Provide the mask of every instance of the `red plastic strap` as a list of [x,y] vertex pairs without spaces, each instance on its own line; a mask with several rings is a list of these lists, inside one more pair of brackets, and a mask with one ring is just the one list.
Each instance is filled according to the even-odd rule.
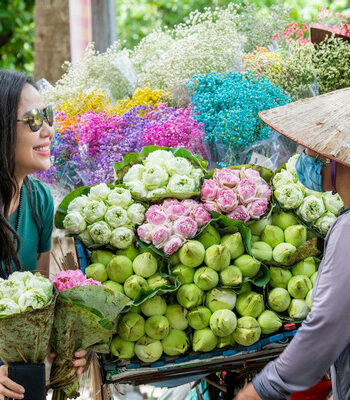
[[328,396],[332,389],[332,387],[331,380],[323,380],[308,390],[292,394],[290,398],[290,400],[326,400]]

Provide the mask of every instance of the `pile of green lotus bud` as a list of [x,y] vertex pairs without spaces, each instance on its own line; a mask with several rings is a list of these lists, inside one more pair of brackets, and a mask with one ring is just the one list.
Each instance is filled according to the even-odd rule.
[[[120,317],[117,333],[111,343],[111,352],[119,361],[136,357],[146,363],[152,363],[165,356],[180,356],[189,352],[208,352],[226,347],[250,346],[259,340],[262,334],[271,335],[282,327],[283,318],[301,320],[305,318],[311,307],[311,289],[316,275],[317,261],[311,256],[288,269],[269,265],[270,262],[285,263],[308,238],[307,230],[293,214],[280,212],[262,220],[253,222],[249,227],[252,233],[251,254],[246,251],[248,247],[239,231],[220,235],[220,230],[209,224],[195,239],[189,240],[169,259],[169,274],[160,271],[161,258],[150,249],[144,250],[133,245],[114,253],[104,250],[93,251],[91,259],[93,263],[86,268],[87,277],[100,281],[110,289],[122,292],[132,300],[140,300],[140,290],[147,295],[152,292],[143,302],[138,301]],[[270,267],[271,281],[265,288],[254,286],[254,279],[261,274],[263,264]],[[161,291],[166,286],[175,288],[170,292]]]

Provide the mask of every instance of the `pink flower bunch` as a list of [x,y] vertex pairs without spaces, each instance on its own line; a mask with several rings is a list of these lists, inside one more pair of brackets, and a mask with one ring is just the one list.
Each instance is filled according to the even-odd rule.
[[251,168],[238,170],[226,168],[222,169],[216,169],[212,179],[204,180],[201,190],[201,199],[204,204],[204,208],[209,211],[215,211],[226,215],[233,220],[239,220],[246,222],[251,219],[258,219],[266,212],[270,198],[272,193],[270,188],[261,176],[259,172]]
[[[305,44],[310,42],[309,35],[309,30],[308,26],[304,23],[300,23],[300,27],[297,22],[293,22],[289,24],[289,25],[286,29],[282,34],[284,38],[290,41],[296,41],[302,44]],[[274,40],[278,40],[280,36],[278,33],[275,33],[272,38]]]
[[210,213],[206,210],[202,204],[194,200],[188,199],[181,201],[174,199],[166,199],[162,204],[156,205],[152,205],[145,214],[146,219],[144,224],[138,227],[137,232],[140,239],[147,244],[152,244],[158,249],[162,249],[168,256],[174,253],[181,247],[185,240],[193,238],[197,233],[199,229],[209,222],[211,218]]
[[65,270],[67,271],[62,271],[56,274],[51,280],[54,284],[55,288],[59,291],[62,291],[74,287],[78,286],[95,285],[101,285],[101,282],[93,280],[94,279],[89,279],[83,274],[81,270]]
[[341,35],[350,37],[350,19],[345,15],[341,13],[334,13],[333,11],[326,8],[321,8],[319,16],[313,21],[316,22],[311,25],[314,27],[319,28]]

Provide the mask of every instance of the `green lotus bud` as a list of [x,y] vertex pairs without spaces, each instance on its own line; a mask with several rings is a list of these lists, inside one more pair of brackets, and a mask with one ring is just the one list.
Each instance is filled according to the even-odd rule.
[[129,245],[126,249],[119,249],[116,251],[116,255],[121,255],[125,256],[131,260],[132,261],[139,255],[139,251],[138,250],[135,246],[134,244]]
[[294,319],[302,320],[306,318],[310,310],[305,301],[301,299],[292,299],[291,303],[288,309],[289,316]]
[[103,283],[104,287],[105,286],[112,290],[114,292],[118,292],[124,294],[124,290],[123,285],[114,281],[108,280]]
[[265,218],[249,223],[249,225],[248,225],[251,231],[252,235],[260,236],[264,230],[267,225],[271,225],[271,222],[269,218]]
[[194,284],[185,284],[179,288],[177,294],[177,300],[179,304],[186,308],[190,308],[195,307],[201,304],[202,304],[203,300],[204,292],[198,287]]
[[130,259],[124,256],[113,256],[111,260],[107,266],[107,270],[108,278],[119,283],[124,283],[128,277],[129,277],[133,274],[133,270],[132,263]]
[[250,346],[259,340],[261,333],[261,329],[257,320],[249,316],[248,316],[237,319],[237,326],[236,330],[232,334],[235,341],[239,344],[243,346]]
[[310,279],[313,286],[314,286],[317,275],[317,271],[314,273],[313,273]]
[[243,275],[243,277],[249,277],[249,278],[253,277],[259,272],[261,264],[260,262],[256,260],[252,257],[246,254],[245,254],[235,259],[234,263],[241,271]]
[[170,265],[174,266],[180,264],[180,261],[178,252],[175,252],[177,253],[172,254],[169,259],[169,261]]
[[204,260],[205,250],[204,246],[199,241],[193,240],[189,240],[183,245],[179,251],[179,258],[181,263],[189,267],[194,268],[202,264],[203,260]]
[[161,342],[157,340],[144,336],[140,339],[139,339],[135,345],[135,353],[138,358],[142,361],[146,363],[151,363],[157,361],[161,356],[163,352],[163,348]]
[[292,274],[295,275],[304,275],[310,278],[315,272],[316,270],[315,262],[313,257],[309,257],[297,263],[297,264],[292,267]]
[[105,265],[101,263],[92,263],[94,264],[90,264],[85,270],[85,273],[87,277],[97,281],[102,282],[106,281],[108,279]]
[[140,305],[134,306],[136,305],[133,305],[131,306],[130,307],[129,313],[130,312],[141,314],[141,309]]
[[217,272],[211,268],[207,267],[202,267],[197,269],[194,275],[194,283],[201,289],[205,291],[207,291],[217,286],[217,285],[219,281],[219,276]]
[[294,225],[289,227],[285,229],[284,233],[285,237],[285,242],[289,243],[296,247],[298,247],[302,244],[307,240],[307,230],[305,226],[298,224],[300,225]]
[[270,334],[275,332],[279,330],[279,329],[282,325],[282,321],[281,320],[275,312],[268,310],[264,310],[258,319],[258,322],[261,328],[262,333],[265,334]]
[[163,339],[168,336],[168,335],[170,331],[170,327],[168,319],[164,316],[160,315],[154,315],[152,316],[146,320],[145,325],[145,331],[146,335],[153,339],[159,340]]
[[183,330],[171,329],[169,335],[165,338],[162,341],[163,349],[164,353],[170,356],[182,355],[183,354],[188,350],[189,344],[189,340],[186,333]]
[[292,297],[299,299],[303,299],[307,296],[308,291],[312,289],[312,285],[310,280],[307,276],[301,275],[295,275],[289,280],[288,285],[288,291]]
[[167,286],[171,284],[170,283],[165,277],[164,279],[158,271],[157,273],[156,273],[147,279],[148,284],[150,289],[153,290],[154,290],[163,286]]
[[124,315],[121,318],[118,325],[118,333],[120,337],[124,340],[129,341],[136,341],[141,338],[144,334],[144,328],[145,322],[142,316],[135,313],[129,312]]
[[277,226],[283,230],[284,230],[290,226],[298,224],[298,220],[294,214],[293,213],[285,212],[277,212],[272,215],[272,224]]
[[217,271],[220,271],[225,268],[230,264],[230,253],[228,249],[223,245],[213,245],[206,250],[205,253],[204,261],[207,266]]
[[277,312],[282,312],[287,310],[290,304],[291,300],[289,292],[285,289],[281,288],[274,288],[268,295],[268,304],[271,309]]
[[118,336],[114,336],[111,342],[110,349],[112,354],[120,359],[131,359],[135,354],[135,343],[133,342],[124,340]]
[[308,293],[305,299],[306,304],[310,310],[312,307],[312,288]]
[[166,314],[165,315],[169,321],[170,327],[174,329],[183,330],[187,329],[188,325],[187,317],[188,311],[180,305],[178,304],[173,304],[167,306]]
[[279,243],[273,250],[273,259],[277,262],[283,263],[287,263],[296,250],[296,247],[291,244],[287,243]]
[[250,316],[256,318],[265,310],[263,296],[255,292],[251,291],[251,292],[240,294],[237,299],[236,306],[237,310],[241,316]]
[[107,266],[111,259],[114,255],[112,252],[104,250],[93,250],[91,254],[91,259],[92,263],[100,263],[104,265],[105,266]]
[[211,225],[207,225],[207,227],[203,229],[201,233],[197,238],[197,240],[201,242],[205,249],[206,249],[215,244],[220,244],[221,239],[219,234],[217,230]]
[[251,244],[255,244],[253,243],[260,241],[260,236],[255,235],[251,235]]
[[238,232],[229,235],[225,235],[221,240],[221,244],[225,246],[229,251],[231,259],[235,259],[243,254],[244,254],[245,250],[241,234]]
[[228,347],[228,346],[232,347],[235,345],[235,341],[233,338],[233,334],[223,337],[218,337],[218,339],[217,348],[221,348]]
[[159,295],[157,295],[148,299],[141,304],[141,310],[143,314],[149,317],[151,316],[158,315],[162,315],[166,313],[167,307],[165,299]]
[[214,288],[207,294],[206,299],[206,305],[210,310],[210,311],[214,312],[221,309],[227,309],[232,310],[235,306],[237,297],[234,291],[230,290],[231,289]]
[[261,240],[267,243],[268,244],[273,248],[274,248],[279,244],[283,242],[284,242],[284,234],[282,229],[277,226],[273,225],[269,225],[267,226],[266,226],[261,236]]
[[202,352],[209,352],[213,350],[216,346],[217,344],[217,338],[214,334],[211,329],[207,328],[203,328],[205,329],[195,330],[193,334],[192,346],[194,351],[197,352],[201,351]]
[[243,276],[241,271],[237,266],[231,265],[223,269],[220,273],[220,281],[223,286],[230,286],[235,287],[241,285],[243,280]]
[[202,306],[200,306],[193,308],[188,314],[187,319],[190,326],[194,329],[202,329],[206,328],[209,324],[210,318],[212,314],[210,310],[206,307]]
[[141,290],[141,289],[148,290],[149,290],[149,287],[147,281],[143,278],[137,275],[133,275],[126,279],[124,283],[124,291],[127,296],[132,299],[135,299]]
[[210,327],[214,334],[219,337],[224,337],[229,335],[233,333],[237,326],[237,320],[236,316],[233,312],[229,310],[224,309],[220,310],[214,312],[210,318]]
[[262,241],[258,241],[254,243],[253,243],[251,247],[251,251],[253,255],[257,260],[262,261],[268,261],[272,260],[272,247],[268,244]]
[[193,282],[195,270],[193,268],[186,266],[182,264],[177,265],[171,269],[173,275],[175,275],[180,283],[183,284],[187,283],[191,283]]
[[246,283],[243,283],[240,289],[239,294],[241,294],[249,292],[252,290],[251,284],[248,282],[244,282]]
[[269,283],[272,288],[278,288],[278,287],[286,289],[289,281],[292,276],[292,273],[288,270],[283,268],[275,267],[270,267],[270,279]]
[[144,253],[139,255],[134,259],[132,266],[133,264],[133,269],[135,273],[136,274],[145,278],[147,278],[153,275],[157,270],[158,269],[157,260],[151,253],[147,252]]

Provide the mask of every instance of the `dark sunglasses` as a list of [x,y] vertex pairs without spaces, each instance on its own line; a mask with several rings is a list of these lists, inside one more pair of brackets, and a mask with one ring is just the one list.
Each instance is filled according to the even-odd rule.
[[43,109],[34,109],[24,114],[24,116],[22,119],[18,119],[17,122],[21,122],[28,123],[29,126],[32,132],[36,132],[42,127],[44,120],[47,122],[50,127],[52,127],[54,123],[54,113],[52,105],[49,105]]

